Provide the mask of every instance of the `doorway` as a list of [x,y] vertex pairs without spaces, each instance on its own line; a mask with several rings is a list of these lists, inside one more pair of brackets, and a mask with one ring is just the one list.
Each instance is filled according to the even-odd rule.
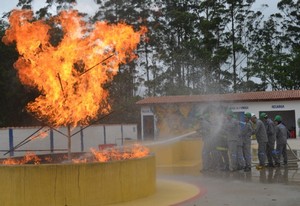
[[290,132],[291,136],[291,138],[296,138],[296,127],[295,114],[295,110],[286,110],[282,111],[260,111],[259,114],[263,113],[262,112],[266,113],[273,122],[276,115],[280,115],[282,118],[282,122],[287,128]]
[[154,138],[154,116],[152,115],[144,115],[143,118],[143,135],[144,139],[149,139],[153,140]]

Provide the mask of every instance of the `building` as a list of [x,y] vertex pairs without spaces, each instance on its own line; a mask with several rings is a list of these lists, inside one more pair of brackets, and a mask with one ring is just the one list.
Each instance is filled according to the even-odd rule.
[[151,97],[143,99],[136,103],[141,106],[141,136],[142,140],[147,139],[157,139],[167,137],[172,137],[184,134],[199,129],[199,119],[208,111],[220,112],[223,110],[230,108],[239,118],[242,122],[245,111],[246,112],[254,113],[257,116],[263,112],[267,113],[270,118],[274,119],[275,115],[281,115],[284,123],[291,132],[293,138],[299,137],[300,121],[300,90],[290,90],[286,91],[268,91],[241,93],[219,94],[184,96],[169,96]]

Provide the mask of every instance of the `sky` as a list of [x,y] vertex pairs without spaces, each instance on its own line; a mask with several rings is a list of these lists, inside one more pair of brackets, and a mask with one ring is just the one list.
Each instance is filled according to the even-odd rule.
[[[276,6],[279,1],[280,0],[256,0],[256,2],[253,6],[253,10],[255,10],[259,9],[266,15],[264,16],[268,16],[276,11]],[[97,9],[98,7],[94,2],[93,0],[77,0],[78,3],[77,8],[80,12],[89,13],[87,14],[93,15]],[[15,8],[18,2],[18,0],[0,0],[0,16],[2,16],[4,12],[7,12]],[[34,4],[33,5],[34,9],[36,9],[41,8],[46,0],[34,0]],[[267,4],[270,6],[267,8],[261,9],[262,4]]]
[[[77,0],[78,4],[77,3],[76,9],[77,9],[81,12],[87,13],[93,15],[97,9],[98,7],[94,2],[93,0]],[[0,0],[0,16],[3,16],[3,13],[10,11],[13,9],[17,9],[16,4],[17,6],[18,0]],[[47,0],[34,0],[33,3],[33,8],[36,9],[43,7],[45,1]]]

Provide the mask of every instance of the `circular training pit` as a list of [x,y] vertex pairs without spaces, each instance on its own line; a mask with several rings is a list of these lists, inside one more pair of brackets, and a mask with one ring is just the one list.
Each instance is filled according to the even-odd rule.
[[133,200],[155,194],[156,186],[155,156],[150,155],[145,157],[119,161],[114,161],[102,163],[81,163],[75,164],[71,163],[59,164],[19,165],[0,165],[0,180],[1,184],[0,191],[0,198],[1,206],[39,206],[43,205],[60,206],[98,206]]

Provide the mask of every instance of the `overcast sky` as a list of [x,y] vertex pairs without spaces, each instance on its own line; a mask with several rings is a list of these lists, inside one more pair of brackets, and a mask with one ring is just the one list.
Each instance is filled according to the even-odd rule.
[[[78,3],[76,7],[79,11],[93,15],[97,9],[98,7],[94,2],[93,0],[77,0]],[[17,8],[16,6],[18,2],[18,0],[0,0],[0,16],[2,16],[4,12],[6,12],[10,11],[15,8]],[[33,3],[33,7],[34,9],[38,9],[42,7],[46,1],[47,0],[34,0]]]
[[[257,3],[254,4],[252,9],[255,10],[260,10],[266,15],[264,16],[268,16],[276,11],[276,6],[279,1],[280,0],[256,0]],[[97,9],[98,7],[94,2],[93,0],[77,0],[78,3],[77,8],[79,11],[93,15]],[[0,0],[1,1],[0,6],[0,15],[2,16],[4,12],[7,12],[15,8],[18,2],[18,0]],[[34,9],[36,9],[41,8],[46,0],[33,0],[34,4],[33,5]],[[268,4],[269,8],[260,9],[262,4]]]

